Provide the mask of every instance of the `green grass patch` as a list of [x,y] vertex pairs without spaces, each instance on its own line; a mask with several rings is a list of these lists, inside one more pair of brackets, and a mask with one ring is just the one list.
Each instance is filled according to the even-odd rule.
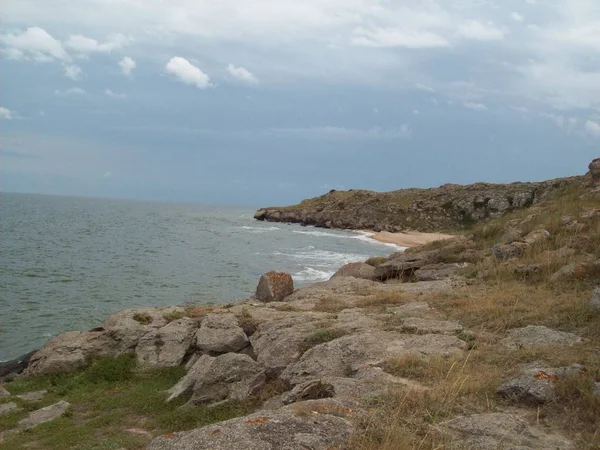
[[338,329],[330,328],[328,329],[324,329],[318,330],[314,332],[304,339],[304,340],[300,345],[300,352],[304,353],[310,349],[320,344],[328,342],[334,340],[343,336],[348,333]]

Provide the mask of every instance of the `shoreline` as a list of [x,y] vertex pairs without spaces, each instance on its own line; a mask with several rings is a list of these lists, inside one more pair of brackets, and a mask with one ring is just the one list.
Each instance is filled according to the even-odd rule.
[[403,250],[410,247],[413,247],[427,244],[434,241],[451,239],[456,236],[440,233],[430,233],[414,231],[402,232],[395,233],[384,231],[378,232],[371,230],[362,230],[366,233],[369,233],[371,239],[386,244],[392,244]]

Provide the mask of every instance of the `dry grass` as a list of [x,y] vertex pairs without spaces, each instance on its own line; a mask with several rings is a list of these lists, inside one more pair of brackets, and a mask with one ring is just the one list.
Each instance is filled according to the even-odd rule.
[[245,334],[249,337],[253,335],[256,331],[258,327],[259,323],[257,319],[251,315],[247,309],[243,308],[240,313],[236,316],[238,324],[243,330]]
[[369,308],[370,307],[380,307],[390,305],[395,305],[402,304],[406,302],[406,296],[403,292],[395,291],[377,291],[375,294],[369,295],[358,301],[356,304],[357,307]]
[[327,296],[319,299],[315,304],[313,310],[318,312],[333,313],[337,313],[345,309],[351,308],[345,302],[338,297],[331,296]]
[[288,303],[278,303],[271,306],[274,309],[281,312],[296,312],[300,310],[296,308],[295,307]]
[[389,261],[389,257],[371,257],[365,261],[365,263],[374,267],[377,267],[382,264]]
[[191,305],[186,307],[184,312],[185,316],[191,318],[200,319],[213,312],[217,308],[214,306],[207,306]]

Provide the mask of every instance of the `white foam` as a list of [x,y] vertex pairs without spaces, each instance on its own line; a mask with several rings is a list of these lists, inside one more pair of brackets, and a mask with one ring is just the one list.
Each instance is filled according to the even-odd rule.
[[321,231],[302,231],[294,230],[293,233],[307,235],[319,237],[325,237],[346,238],[351,238],[351,236],[344,235],[342,234],[338,234]]
[[273,226],[269,227],[258,227],[242,226],[238,226],[240,227],[235,227],[235,229],[239,229],[247,231],[251,233],[262,233],[281,230],[279,229],[281,228]]
[[293,275],[292,276],[295,281],[325,281],[330,279],[335,272],[314,269],[310,267],[305,267],[303,270]]

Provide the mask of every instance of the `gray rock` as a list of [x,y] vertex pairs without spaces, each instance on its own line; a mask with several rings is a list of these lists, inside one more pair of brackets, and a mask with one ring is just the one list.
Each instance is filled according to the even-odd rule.
[[498,413],[486,413],[467,416],[461,416],[442,423],[434,429],[445,435],[452,449],[471,450],[477,449],[552,450],[566,450],[574,448],[573,443],[564,437],[557,434],[549,434],[542,429],[528,424],[525,419],[514,414]]
[[11,395],[9,391],[7,391],[1,384],[0,386],[0,398],[2,397],[6,397]]
[[523,242],[515,242],[508,244],[497,244],[493,246],[492,251],[495,258],[502,261],[508,260],[514,258],[520,258],[524,254],[526,250],[530,248],[530,244]]
[[19,398],[26,401],[36,402],[42,400],[44,397],[48,392],[47,390],[42,390],[38,391],[30,392],[15,396]]
[[593,395],[597,397],[600,397],[600,382],[595,382],[594,384],[594,388]]
[[568,367],[556,368],[535,368],[529,369],[520,376],[505,383],[496,390],[497,395],[519,402],[530,404],[542,404],[547,403],[553,400],[555,396],[554,385],[562,377],[577,375],[583,371],[583,366],[576,364]]
[[338,277],[350,277],[362,279],[373,280],[375,279],[375,267],[361,262],[356,262],[347,264],[341,267],[331,278]]
[[594,312],[600,313],[600,287],[594,289],[592,296],[589,303],[589,309]]
[[553,283],[558,283],[568,281],[572,281],[575,277],[575,273],[577,269],[578,265],[576,264],[569,264],[562,267],[557,271],[553,274],[551,276],[549,280]]
[[463,327],[458,322],[452,321],[445,321],[423,318],[411,317],[413,318],[407,318],[403,323],[403,331],[419,334],[440,334],[453,335],[463,330]]
[[16,403],[10,402],[11,403],[6,403],[0,404],[0,416],[4,415],[10,412],[14,412],[19,410],[18,406]]
[[588,175],[591,181],[592,186],[593,185],[600,185],[600,158],[595,158],[589,165],[589,170]]
[[193,334],[197,327],[197,321],[187,317],[173,321],[161,328],[153,330],[145,334],[139,341],[135,350],[138,362],[143,366],[150,367],[175,367],[181,364],[191,345]]
[[415,271],[414,274],[415,279],[421,281],[431,281],[444,279],[457,276],[460,269],[467,267],[468,263],[441,263],[437,264],[425,265]]
[[508,227],[500,238],[499,243],[505,244],[509,244],[515,241],[516,241],[520,240],[523,235],[523,231],[513,227]]
[[39,425],[53,420],[62,416],[67,411],[70,406],[68,402],[62,400],[54,404],[37,410],[29,414],[29,416],[18,422],[17,429],[20,430],[26,430],[34,428]]
[[281,400],[285,405],[301,401],[321,399],[326,398],[330,398],[335,396],[335,389],[333,385],[318,379],[320,380],[310,380],[297,385],[289,392],[282,395]]
[[382,281],[395,278],[399,278],[404,280],[408,280],[412,279],[416,270],[430,263],[431,261],[431,252],[422,252],[424,253],[412,254],[406,254],[404,253],[393,255],[393,259],[376,267],[374,273],[375,279]]
[[[203,427],[195,430],[176,433],[167,437],[158,437],[149,444],[148,450],[194,450],[199,449],[222,450],[327,450],[337,448],[347,448],[348,442],[353,431],[353,425],[346,419],[324,412],[327,404],[321,401],[299,403],[275,410],[258,412],[250,415]],[[331,410],[341,410],[344,406],[331,403]],[[316,413],[311,413],[312,408]],[[302,411],[297,410],[302,407]]]
[[407,317],[418,316],[430,313],[434,310],[425,302],[413,301],[400,306],[391,307],[387,307],[386,310],[389,313],[403,317]]
[[170,396],[166,401],[170,401],[187,392],[192,391],[192,396],[187,404],[191,406],[202,404],[212,404],[229,400],[244,400],[253,395],[265,384],[266,378],[261,366],[248,356],[232,353],[215,357],[203,355],[182,380],[169,390]]
[[265,302],[282,301],[284,298],[293,293],[294,289],[293,280],[290,274],[271,271],[262,275],[259,281],[256,292],[256,298],[261,301]]
[[200,328],[196,334],[195,340],[197,348],[204,352],[224,353],[231,352],[236,352],[249,345],[249,341],[242,328],[238,326],[238,322],[234,314],[228,313],[222,314],[208,314],[204,319]]
[[522,240],[524,243],[531,245],[537,244],[548,240],[551,236],[547,230],[543,229],[539,229],[531,232],[525,236]]
[[500,341],[502,345],[509,347],[528,348],[539,346],[556,345],[561,345],[570,346],[582,341],[582,338],[574,334],[553,330],[544,326],[538,326],[530,325],[526,327],[509,330],[506,334],[505,338]]
[[542,270],[543,266],[542,264],[531,264],[527,265],[517,265],[514,270],[515,274],[523,278],[529,278],[540,274]]

